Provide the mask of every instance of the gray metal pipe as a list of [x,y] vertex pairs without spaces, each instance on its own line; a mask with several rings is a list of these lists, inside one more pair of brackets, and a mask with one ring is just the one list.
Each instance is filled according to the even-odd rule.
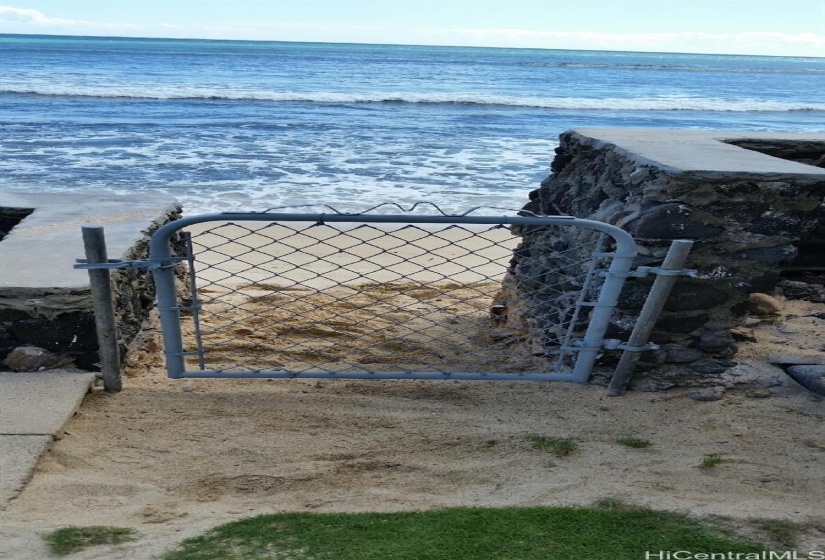
[[455,373],[431,372],[317,372],[313,371],[303,372],[293,372],[260,370],[242,371],[201,370],[184,372],[179,378],[237,378],[314,379],[412,379],[439,380],[500,380],[520,381],[524,380],[535,381],[576,381],[572,374],[554,373],[471,373],[467,372]]
[[631,235],[616,226],[600,222],[566,216],[547,216],[539,217],[517,216],[464,216],[390,215],[310,214],[254,213],[219,213],[182,218],[161,226],[153,235],[150,242],[150,260],[156,260],[152,256],[168,255],[170,239],[175,232],[190,225],[207,222],[235,222],[240,221],[285,222],[340,223],[381,223],[404,224],[412,223],[433,224],[520,225],[577,225],[609,234],[617,243],[617,252],[622,253],[635,252],[635,243]]
[[[647,344],[657,321],[663,310],[672,289],[679,277],[672,275],[660,275],[656,278],[627,343],[630,347],[641,347]],[[622,394],[631,380],[633,372],[640,357],[640,351],[625,351],[617,365],[608,387],[608,395],[615,396]],[[692,240],[674,240],[671,245],[661,267],[662,270],[677,271],[683,269],[688,254],[693,244]]]
[[[104,390],[110,393],[118,392],[122,390],[121,372],[117,325],[112,298],[110,273],[108,269],[88,269],[98,342],[101,372]],[[87,263],[107,263],[108,259],[103,226],[83,226],[82,235]]]
[[[172,259],[171,250],[171,236],[180,228],[168,228],[164,233],[159,235],[158,231],[171,224],[167,224],[157,230],[153,235],[150,241],[150,260],[160,266],[153,270],[153,277],[155,282],[157,305],[163,340],[167,373],[169,378],[179,378],[185,370],[185,363],[183,355],[178,352],[183,346],[183,339],[180,322],[180,309],[178,304],[175,274],[175,263]],[[164,242],[155,242],[160,237]]]
[[601,351],[605,333],[616,306],[626,279],[626,274],[631,270],[636,253],[635,250],[628,252],[628,247],[622,246],[620,250],[617,246],[618,255],[612,259],[608,272],[588,322],[588,326],[582,341],[582,348],[579,352],[574,367],[573,373],[576,381],[583,382],[587,381],[599,352]]

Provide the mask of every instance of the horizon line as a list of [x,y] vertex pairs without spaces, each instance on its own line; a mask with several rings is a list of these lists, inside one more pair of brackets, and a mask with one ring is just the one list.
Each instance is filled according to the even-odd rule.
[[244,42],[249,43],[281,43],[304,44],[358,45],[410,47],[474,48],[481,49],[555,51],[655,54],[684,55],[777,58],[800,58],[825,59],[825,56],[801,55],[779,55],[728,53],[706,53],[683,51],[661,51],[594,49],[582,49],[539,47],[520,47],[430,44],[370,42],[334,41],[305,41],[274,39],[225,39],[193,37],[139,36],[67,34],[35,33],[20,33],[0,32],[0,36],[68,38],[105,39],[167,40],[176,41]]

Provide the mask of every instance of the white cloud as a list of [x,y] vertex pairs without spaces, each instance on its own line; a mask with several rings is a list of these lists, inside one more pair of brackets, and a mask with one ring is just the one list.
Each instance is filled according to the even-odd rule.
[[667,33],[602,33],[579,31],[553,31],[505,28],[418,28],[403,26],[357,25],[316,23],[289,21],[274,23],[255,22],[232,24],[202,24],[173,22],[139,25],[52,17],[38,10],[0,5],[0,33],[37,33],[199,38],[420,44],[537,48],[710,53],[729,54],[752,54],[825,57],[825,33],[746,32],[729,34],[697,32]]
[[36,10],[16,8],[9,6],[0,6],[0,19],[19,22],[29,22],[36,23],[49,20],[43,13]]
[[94,22],[85,20],[50,17],[38,10],[12,7],[13,6],[0,5],[0,32],[49,31],[70,31],[74,29],[90,31],[96,30],[103,31],[130,30],[138,29],[137,25],[116,23]]

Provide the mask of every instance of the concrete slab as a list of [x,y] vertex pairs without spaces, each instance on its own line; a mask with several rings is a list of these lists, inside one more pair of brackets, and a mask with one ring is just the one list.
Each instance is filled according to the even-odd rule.
[[109,258],[121,258],[152,222],[166,215],[175,202],[169,198],[144,195],[108,195],[100,197],[74,193],[0,193],[0,207],[19,208],[30,208],[35,210],[13,228],[10,234],[0,242],[0,261],[7,263],[22,263],[15,266],[6,266],[0,282],[0,287],[50,288],[84,288],[89,285],[87,271],[72,269],[76,259],[85,257],[80,228],[85,225],[104,225]]
[[575,134],[595,140],[596,145],[613,145],[633,160],[643,164],[651,164],[677,172],[741,174],[768,175],[786,176],[791,175],[825,179],[825,169],[774,157],[726,143],[732,140],[781,140],[821,142],[825,145],[825,134],[764,132],[715,131],[674,129],[626,128],[588,128],[573,129]]
[[4,509],[7,503],[18,494],[30,478],[39,459],[48,449],[65,424],[77,410],[95,379],[96,373],[74,370],[49,370],[35,373],[0,372],[0,509]]
[[30,479],[35,465],[39,459],[49,448],[54,440],[52,436],[42,435],[33,436],[3,435],[0,439],[0,510],[4,509],[8,502],[16,496]]
[[45,435],[52,436],[59,433],[65,423],[77,410],[92,384],[96,374],[92,372],[86,372],[66,370],[49,370],[40,372],[0,372],[0,437],[12,435]]

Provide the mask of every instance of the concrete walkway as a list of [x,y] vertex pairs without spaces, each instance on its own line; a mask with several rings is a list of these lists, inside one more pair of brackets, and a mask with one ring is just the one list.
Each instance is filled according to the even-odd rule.
[[36,372],[0,372],[0,510],[5,509],[9,502],[20,492],[31,477],[38,460],[61,434],[65,424],[75,413],[91,387],[96,374],[91,372],[63,369]]

